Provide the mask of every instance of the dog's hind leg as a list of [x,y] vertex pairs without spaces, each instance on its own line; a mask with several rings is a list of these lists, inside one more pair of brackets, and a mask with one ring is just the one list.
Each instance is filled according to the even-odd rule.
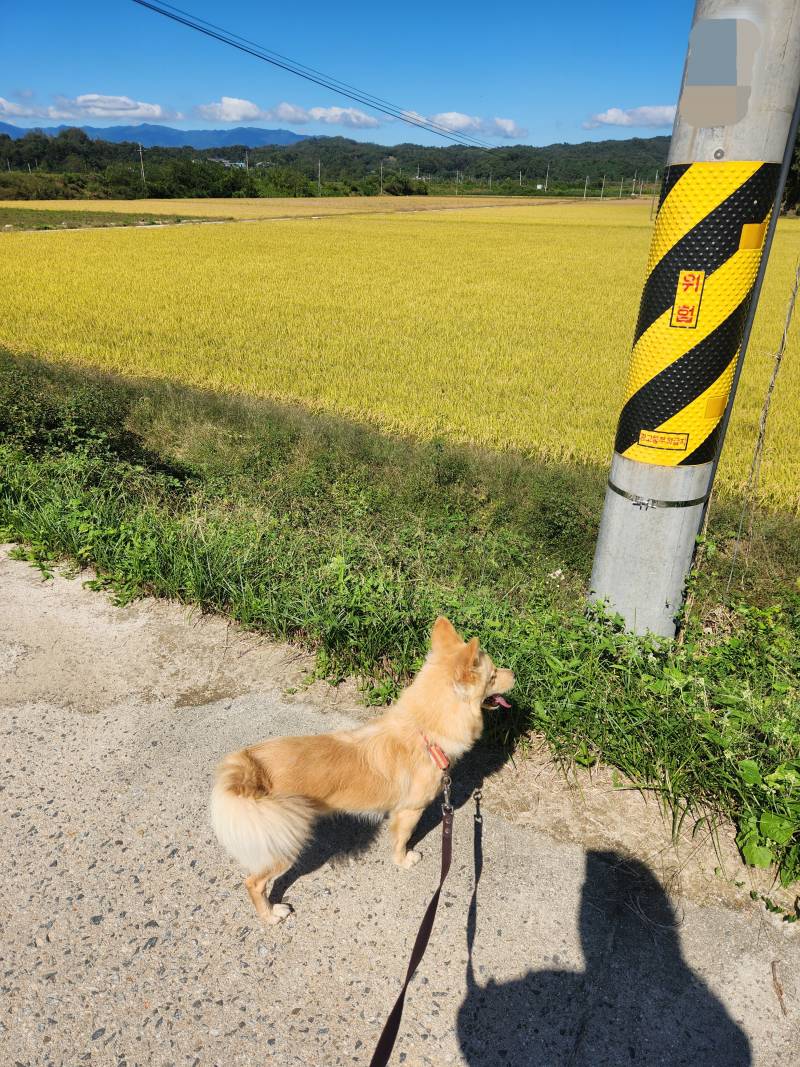
[[393,845],[393,860],[399,866],[405,869],[411,869],[421,858],[420,852],[406,849],[408,842],[423,812],[422,808],[404,808],[393,812],[390,818],[389,827]]
[[251,875],[246,878],[244,883],[259,918],[265,923],[273,925],[282,922],[291,912],[291,906],[283,903],[271,904],[264,893],[268,883],[279,877],[289,869],[291,862],[285,862],[276,866],[259,875]]

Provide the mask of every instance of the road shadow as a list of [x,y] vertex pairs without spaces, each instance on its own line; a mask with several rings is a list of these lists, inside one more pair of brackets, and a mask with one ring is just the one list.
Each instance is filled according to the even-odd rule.
[[[474,901],[469,912],[467,994],[458,1014],[458,1036],[464,1060],[471,1067],[495,1067],[499,1065],[550,1067],[747,1067],[751,1064],[749,1040],[720,1002],[682,959],[676,913],[660,884],[645,865],[612,852],[588,852],[579,921],[585,968],[582,972],[559,970],[531,971],[513,982],[477,984],[471,959],[478,915]],[[478,874],[483,859],[477,844],[475,861]]]
[[[269,895],[271,903],[278,903],[299,878],[312,873],[330,862],[333,866],[349,857],[361,856],[384,831],[383,820],[376,822],[348,815],[340,815],[319,820],[313,838],[294,866],[274,883]],[[453,782],[451,800],[455,808],[462,807],[470,798],[474,790],[481,787],[485,779],[501,768],[510,758],[516,738],[516,733],[507,747],[480,742],[456,764],[452,771]],[[441,822],[441,800],[437,799],[426,809],[410,841],[410,847],[416,848]],[[432,854],[438,850],[438,843],[428,851]],[[387,838],[385,854],[389,855],[389,844]]]

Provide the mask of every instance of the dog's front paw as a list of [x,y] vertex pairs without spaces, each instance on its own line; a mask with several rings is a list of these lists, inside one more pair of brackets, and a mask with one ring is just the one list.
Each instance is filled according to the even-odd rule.
[[417,864],[422,858],[420,853],[414,850],[408,850],[403,858],[395,861],[403,869],[408,870]]
[[290,905],[283,903],[277,903],[272,905],[271,910],[265,921],[270,925],[276,925],[282,922],[292,913],[292,909]]

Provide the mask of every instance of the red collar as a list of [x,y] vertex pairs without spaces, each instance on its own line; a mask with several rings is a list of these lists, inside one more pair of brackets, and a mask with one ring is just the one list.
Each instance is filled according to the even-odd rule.
[[440,746],[433,743],[420,731],[423,739],[425,743],[428,754],[434,764],[438,769],[443,771],[448,769],[450,765],[450,761]]

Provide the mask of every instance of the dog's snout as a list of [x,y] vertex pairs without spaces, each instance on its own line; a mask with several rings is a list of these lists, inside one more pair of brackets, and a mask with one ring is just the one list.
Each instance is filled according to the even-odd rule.
[[515,683],[515,677],[513,672],[507,668],[498,670],[495,684],[493,688],[498,692],[505,693],[514,687]]

